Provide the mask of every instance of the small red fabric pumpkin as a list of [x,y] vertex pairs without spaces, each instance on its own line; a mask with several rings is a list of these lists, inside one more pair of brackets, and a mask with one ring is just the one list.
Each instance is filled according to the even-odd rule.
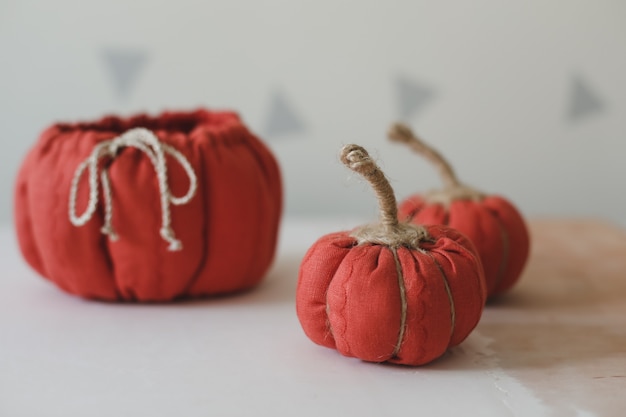
[[400,219],[423,224],[440,224],[449,226],[458,230],[467,236],[475,245],[481,258],[485,271],[488,295],[493,296],[509,290],[518,280],[528,257],[530,241],[528,230],[520,213],[510,202],[500,196],[488,195],[462,183],[458,180],[450,164],[437,152],[415,136],[413,132],[405,125],[397,124],[390,129],[389,137],[392,141],[404,143],[436,165],[445,184],[444,188],[427,193],[412,195],[399,204],[399,215]]
[[26,260],[35,270],[67,292],[90,298],[110,300],[166,301],[181,297],[233,292],[255,286],[265,274],[273,258],[282,206],[282,190],[279,168],[274,157],[262,142],[247,130],[235,113],[200,110],[192,112],[166,112],[157,117],[139,115],[129,118],[107,117],[94,122],[53,125],[45,131],[27,155],[17,175],[15,194],[15,223],[19,245]]
[[440,356],[450,347],[461,343],[478,323],[486,298],[486,291],[482,267],[470,241],[455,230],[439,225],[425,227],[398,222],[395,195],[384,175],[361,146],[348,145],[342,149],[341,159],[348,167],[364,176],[372,185],[378,196],[381,209],[381,224],[362,226],[350,232],[333,233],[322,237],[309,249],[300,266],[296,303],[298,317],[307,336],[317,344],[338,350],[341,354],[374,362],[387,362],[409,365],[425,364]]

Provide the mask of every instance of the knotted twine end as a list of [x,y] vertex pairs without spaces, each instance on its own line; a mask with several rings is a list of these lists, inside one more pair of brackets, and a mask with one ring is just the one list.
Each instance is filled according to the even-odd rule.
[[171,251],[178,251],[182,249],[182,244],[180,240],[176,239],[173,230],[169,227],[164,227],[160,229],[160,234],[163,239],[169,243],[168,250]]
[[106,235],[112,241],[116,241],[120,238],[119,237],[118,235],[110,224],[104,224],[106,225],[102,226],[100,230],[102,234]]

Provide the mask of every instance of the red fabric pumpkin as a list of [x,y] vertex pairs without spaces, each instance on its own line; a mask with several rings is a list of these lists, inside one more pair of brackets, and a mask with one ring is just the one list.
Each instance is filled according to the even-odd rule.
[[443,157],[415,136],[407,126],[397,124],[392,127],[388,137],[393,141],[405,143],[436,165],[445,183],[445,188],[427,193],[412,195],[399,204],[399,218],[420,224],[440,224],[449,226],[458,230],[467,236],[475,245],[481,258],[485,271],[488,295],[493,296],[504,292],[511,288],[518,280],[529,255],[529,233],[522,216],[512,204],[500,196],[486,194],[459,182],[451,167]]
[[342,160],[347,166],[363,175],[373,186],[378,195],[381,208],[381,224],[364,226],[350,232],[344,231],[323,236],[309,249],[300,266],[296,303],[299,320],[307,336],[317,344],[338,350],[341,354],[374,362],[389,362],[408,365],[425,364],[440,356],[450,347],[462,342],[479,321],[486,297],[486,291],[482,267],[471,243],[455,230],[439,225],[425,227],[398,222],[396,201],[388,181],[364,149],[356,145],[347,145],[342,151]]
[[260,140],[250,133],[235,113],[199,111],[164,113],[157,117],[142,115],[127,118],[107,117],[95,122],[53,125],[45,131],[27,155],[18,173],[15,192],[15,224],[20,248],[26,260],[35,270],[67,292],[90,298],[110,300],[165,301],[181,297],[233,292],[255,286],[265,274],[273,258],[282,206],[281,178],[276,160]]

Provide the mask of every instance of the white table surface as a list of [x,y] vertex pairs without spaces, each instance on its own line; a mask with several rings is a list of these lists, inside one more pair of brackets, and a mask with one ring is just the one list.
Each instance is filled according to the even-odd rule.
[[[626,348],[625,291],[613,300],[616,306],[596,302],[584,315],[550,286],[543,296],[530,284],[514,291],[509,299],[487,307],[479,326],[464,343],[433,364],[417,368],[366,363],[313,344],[304,335],[296,318],[294,298],[298,265],[305,251],[320,234],[356,226],[350,221],[288,220],[283,224],[278,257],[264,282],[250,293],[192,302],[155,305],[119,304],[88,301],[65,294],[36,275],[23,263],[10,228],[0,229],[0,417],[43,416],[154,416],[430,416],[461,415],[494,416],[626,416]],[[539,282],[550,270],[549,242],[534,245],[531,263],[523,279]],[[599,323],[605,323],[609,335],[599,333]],[[612,267],[626,267],[626,261]]]

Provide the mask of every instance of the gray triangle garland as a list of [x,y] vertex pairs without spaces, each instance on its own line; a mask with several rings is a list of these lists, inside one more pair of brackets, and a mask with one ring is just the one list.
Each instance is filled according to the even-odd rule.
[[125,98],[129,96],[148,60],[148,54],[145,50],[139,49],[117,48],[107,48],[102,51],[102,56],[106,67],[117,94],[121,98]]
[[435,97],[435,91],[430,87],[416,82],[405,77],[398,77],[395,82],[398,112],[400,119],[406,122],[419,114]]
[[568,111],[568,118],[572,121],[580,120],[597,113],[601,113],[604,109],[605,106],[603,102],[599,97],[581,77],[575,77],[572,82],[571,93],[571,99]]
[[278,91],[273,93],[270,103],[268,112],[263,131],[266,137],[273,138],[298,133],[305,131],[305,124],[284,94]]

